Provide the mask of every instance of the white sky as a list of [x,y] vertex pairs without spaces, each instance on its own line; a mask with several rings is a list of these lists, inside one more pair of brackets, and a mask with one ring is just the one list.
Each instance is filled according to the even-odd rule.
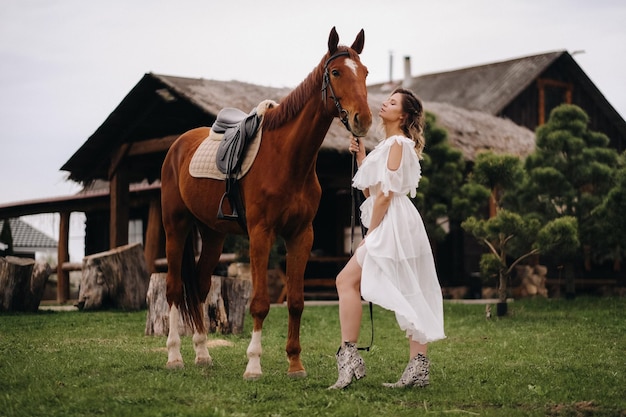
[[621,0],[499,0],[306,0],[223,0],[0,0],[0,204],[72,194],[80,187],[67,181],[60,167],[71,157],[147,72],[222,80],[238,80],[262,85],[295,87],[315,67],[325,52],[330,28],[336,26],[342,44],[350,45],[361,28],[365,29],[365,48],[361,58],[370,70],[369,83],[386,81],[389,77],[389,55],[393,52],[393,78],[403,77],[403,56],[412,56],[412,75],[449,70],[556,50],[586,51],[575,55],[576,61],[622,116],[626,117],[626,23],[626,3]]

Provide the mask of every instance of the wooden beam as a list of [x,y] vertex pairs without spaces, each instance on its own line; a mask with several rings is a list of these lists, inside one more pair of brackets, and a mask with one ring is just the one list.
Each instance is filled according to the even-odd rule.
[[160,138],[145,140],[133,143],[129,150],[127,154],[129,156],[143,155],[151,153],[164,152],[168,151],[170,147],[174,142],[180,135],[171,135]]
[[61,304],[65,303],[69,298],[69,289],[70,285],[69,280],[69,272],[63,269],[63,263],[69,261],[69,243],[70,211],[60,212],[59,235],[57,254],[57,302]]

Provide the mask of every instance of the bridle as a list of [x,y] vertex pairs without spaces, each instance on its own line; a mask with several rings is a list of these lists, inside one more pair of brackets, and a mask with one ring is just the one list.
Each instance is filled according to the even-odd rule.
[[339,115],[339,119],[350,133],[353,133],[349,125],[348,117],[348,113],[341,105],[340,101],[336,96],[333,89],[330,79],[328,68],[329,63],[335,59],[342,56],[349,56],[349,51],[342,51],[333,55],[327,59],[324,65],[324,70],[322,86],[321,93],[322,91],[322,101],[326,104],[326,95],[327,89],[329,89],[331,98],[333,99]]

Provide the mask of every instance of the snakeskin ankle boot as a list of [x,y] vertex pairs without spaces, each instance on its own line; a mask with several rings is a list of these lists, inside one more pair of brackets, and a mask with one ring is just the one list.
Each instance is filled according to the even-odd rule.
[[404,387],[410,387],[414,386],[423,387],[429,384],[429,359],[424,355],[420,353],[410,360],[401,377],[396,383],[384,383],[383,385],[387,387],[397,388]]
[[366,374],[365,364],[356,347],[356,343],[344,342],[340,347],[336,355],[338,372],[339,376],[335,384],[329,387],[329,389],[342,389],[349,386],[354,376],[357,380],[363,378]]

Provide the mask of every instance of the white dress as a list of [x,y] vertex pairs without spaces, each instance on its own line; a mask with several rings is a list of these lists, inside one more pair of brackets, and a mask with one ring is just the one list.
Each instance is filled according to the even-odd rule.
[[[420,343],[427,343],[445,338],[443,319],[443,300],[430,245],[421,216],[407,195],[414,197],[422,174],[419,160],[414,150],[414,142],[403,136],[392,136],[382,141],[365,158],[352,181],[353,186],[361,190],[369,188],[370,195],[360,207],[362,224],[369,229],[374,201],[379,190],[387,195],[392,191],[394,196],[379,226],[369,232],[363,244],[357,250],[356,256],[362,268],[361,294],[364,299],[394,312],[400,328],[405,331],[407,336]],[[402,160],[399,168],[394,172],[386,167],[391,146],[395,142],[402,143]]]

